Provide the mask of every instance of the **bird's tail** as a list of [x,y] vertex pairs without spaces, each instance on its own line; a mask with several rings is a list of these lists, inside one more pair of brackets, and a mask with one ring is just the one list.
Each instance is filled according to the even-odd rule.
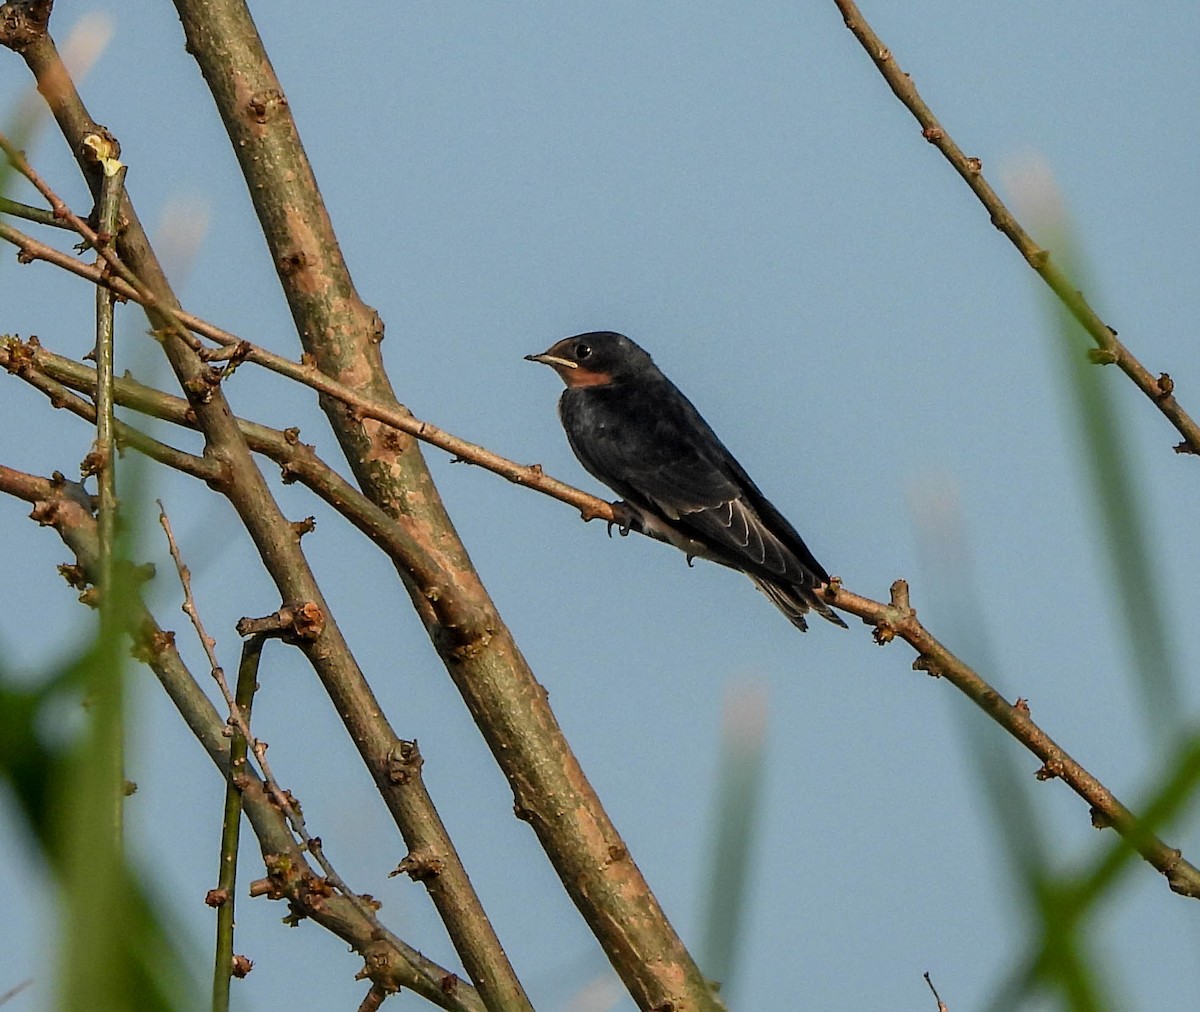
[[846,624],[813,589],[792,584],[775,583],[752,575],[750,579],[788,619],[795,626],[802,631],[807,631],[807,622],[804,616],[811,609],[830,622],[843,628],[847,628]]

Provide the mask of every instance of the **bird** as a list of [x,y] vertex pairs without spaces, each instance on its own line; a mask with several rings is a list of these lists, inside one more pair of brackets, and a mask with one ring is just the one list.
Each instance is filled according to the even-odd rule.
[[612,506],[623,535],[634,529],[683,550],[690,566],[694,558],[703,558],[745,573],[798,630],[806,631],[809,610],[846,629],[846,624],[817,592],[831,578],[784,515],[770,502],[684,394],[665,376],[645,350],[624,334],[595,330],[559,340],[544,352],[524,357],[552,368],[566,384],[557,409],[571,449],[587,471],[622,498]]

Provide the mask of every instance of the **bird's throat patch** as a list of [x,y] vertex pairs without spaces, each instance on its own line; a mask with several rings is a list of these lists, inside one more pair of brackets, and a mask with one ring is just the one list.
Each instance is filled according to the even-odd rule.
[[612,374],[608,372],[592,370],[581,367],[559,370],[560,375],[569,388],[607,385],[612,382]]

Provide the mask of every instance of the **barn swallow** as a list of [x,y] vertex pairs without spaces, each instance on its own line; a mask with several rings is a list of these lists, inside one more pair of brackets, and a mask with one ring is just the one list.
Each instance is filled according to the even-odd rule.
[[808,629],[804,616],[810,609],[845,629],[845,624],[816,591],[831,579],[793,527],[764,495],[687,398],[656,366],[650,355],[629,338],[614,332],[588,332],[561,340],[544,352],[526,358],[552,367],[566,384],[557,409],[571,448],[587,471],[623,498],[614,506],[625,534],[630,527],[676,546],[689,556],[704,558],[743,572],[799,630]]

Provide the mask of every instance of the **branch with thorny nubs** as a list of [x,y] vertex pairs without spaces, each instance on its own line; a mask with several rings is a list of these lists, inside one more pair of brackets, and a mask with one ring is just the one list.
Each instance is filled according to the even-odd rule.
[[[378,922],[367,898],[340,894],[330,888],[329,880],[313,871],[304,849],[297,844],[268,786],[251,769],[243,768],[235,772],[244,809],[258,839],[268,873],[269,887],[257,892],[290,902],[294,918],[309,917],[341,938],[365,959],[363,974],[387,989],[410,988],[443,1008],[465,1012],[479,1012],[484,1006],[476,990],[396,937]],[[75,556],[76,565],[61,568],[72,585],[82,590],[99,578],[100,547],[93,500],[82,487],[57,474],[48,479],[0,465],[0,492],[33,504],[31,518],[43,526],[52,526]],[[229,775],[230,743],[226,725],[180,656],[173,632],[161,629],[142,601],[129,610],[134,656],[149,665],[186,722],[220,772]]]
[[[898,637],[909,643],[919,654],[914,667],[946,678],[1013,736],[1044,762],[1038,779],[1060,778],[1090,805],[1096,825],[1114,827],[1153,866],[1165,875],[1173,891],[1200,899],[1200,873],[1176,851],[1140,825],[1136,817],[1032,720],[1026,707],[1008,702],[971,668],[945,648],[921,625],[909,603],[908,584],[901,579],[893,585],[890,602],[885,604],[847,591],[836,578],[822,593],[832,605],[858,617],[875,628],[875,640],[883,646]],[[519,465],[473,443],[463,440],[405,413],[376,405],[356,392],[342,389],[316,372],[310,385],[332,396],[343,395],[355,410],[398,427],[465,460],[578,508],[585,519],[599,518],[611,522],[617,517],[611,504],[549,477],[539,467]],[[66,368],[65,361],[39,348],[20,345],[28,359],[79,382],[81,366]],[[152,399],[146,387],[119,380],[117,390],[119,400],[146,410]],[[308,379],[310,367],[289,363],[288,374],[301,381]],[[250,349],[249,360],[257,360],[257,348],[241,340]],[[0,347],[0,366],[14,359],[11,349],[6,360]],[[263,364],[270,368],[275,357],[266,352]],[[168,417],[167,411],[154,411],[160,417]],[[249,429],[254,423],[241,423]]]
[[[721,1003],[673,929],[566,742],[542,690],[481,581],[442,504],[416,442],[332,399],[322,402],[359,484],[373,502],[397,520],[408,518],[419,535],[407,560],[396,568],[433,643],[515,793],[515,811],[529,821],[564,885],[640,1006],[687,1004],[718,1009]],[[306,351],[317,367],[398,407],[378,352],[383,323],[355,294],[282,89],[241,0],[176,1],[189,43],[230,133]],[[130,205],[127,228],[118,241],[122,260],[146,286],[121,279],[100,279],[126,298],[147,286],[155,305],[148,313],[213,451],[238,465],[220,487],[237,509],[276,580],[305,570],[301,560],[287,572],[262,536],[271,534],[259,517],[277,512],[249,473],[220,388],[221,370],[196,367],[194,343],[175,328],[178,309]],[[66,75],[43,23],[18,49],[40,82],[54,76],[52,108],[72,150],[95,126]],[[464,963],[479,988],[524,998],[496,939],[482,939],[475,952],[487,952],[484,960],[460,947]],[[309,654],[342,715],[363,712],[344,692],[344,678],[325,661],[350,656],[341,644]],[[84,276],[93,272],[22,235],[0,222],[0,233],[22,245],[22,259],[43,255]],[[450,896],[449,874],[425,881],[458,943],[471,924],[439,901]],[[396,801],[397,784],[377,775],[377,783],[389,806]],[[318,600],[319,593],[293,593],[281,585],[283,601]],[[432,577],[422,588],[412,574],[418,565]],[[336,624],[328,622],[325,639],[337,640]],[[348,727],[357,744],[363,742],[360,727]]]
[[[119,232],[96,247],[106,263],[90,272],[120,276],[120,284],[109,286],[120,295],[136,291],[206,441],[206,455],[218,461],[222,471],[210,484],[232,504],[285,602],[309,602],[325,616],[320,638],[300,645],[335,707],[410,850],[438,849],[444,859],[444,873],[424,882],[473,981],[485,995],[519,1004],[525,1000],[523,991],[420,777],[403,775],[400,738],[391,727],[328,606],[295,534],[258,467],[219,386],[219,375],[197,356],[196,343],[177,317],[179,303],[141,225],[126,187],[122,193]],[[0,22],[0,43],[16,50],[28,65],[93,193],[99,194],[99,165],[89,145],[98,137],[117,143],[114,137],[90,117],[48,31],[49,4],[44,4],[39,19],[22,21],[20,33],[13,26],[32,8],[22,8]],[[80,217],[73,214],[41,179],[40,190],[59,215],[95,246],[97,237]],[[0,236],[10,237],[10,226],[0,222]],[[84,266],[67,259],[64,265],[77,272]],[[23,158],[17,159],[19,168],[29,169]]]
[[950,682],[1044,763],[1036,774],[1039,780],[1060,779],[1090,804],[1093,824],[1098,828],[1110,827],[1116,830],[1144,859],[1164,875],[1171,889],[1182,895],[1200,899],[1200,871],[1148,829],[1112,793],[1053,740],[1031,719],[1028,705],[1022,700],[1010,704],[969,666],[948,650],[920,623],[910,603],[908,583],[899,579],[892,585],[889,603],[885,604],[860,597],[842,588],[836,579],[822,592],[831,604],[856,615],[874,627],[875,642],[884,645],[900,637],[918,652],[913,667]]
[[923,138],[938,149],[966,183],[989,214],[991,222],[1010,241],[1097,345],[1088,355],[1096,365],[1115,364],[1133,381],[1184,438],[1174,448],[1177,453],[1200,454],[1200,427],[1174,397],[1174,382],[1167,373],[1152,374],[1118,338],[1117,332],[1100,318],[1078,287],[1052,257],[1051,251],[1038,245],[1011,212],[983,175],[981,158],[965,155],[920,95],[910,76],[902,70],[893,54],[868,23],[853,0],[834,0],[847,26],[865,50],[897,98],[921,125]]
[[[566,745],[533,677],[450,526],[419,460],[395,433],[406,433],[575,506],[587,517],[614,519],[611,505],[543,475],[540,468],[521,466],[412,418],[398,403],[329,378],[360,376],[373,392],[386,387],[376,346],[382,334],[356,296],[327,227],[328,221],[283,95],[241,3],[230,0],[201,4],[177,0],[190,42],[229,131],[303,340],[320,344],[302,364],[271,356],[230,335],[204,334],[226,345],[226,351],[207,354],[209,362],[257,361],[318,389],[343,446],[370,449],[350,456],[366,494],[388,512],[429,509],[416,517],[432,535],[412,549],[432,558],[434,548],[455,556],[440,574],[438,615],[414,592],[414,600],[436,646],[511,783],[520,813],[532,823],[569,891],[641,1003],[655,1003],[675,992],[653,976],[655,966],[692,966],[657,909],[657,905]],[[628,896],[638,899],[634,907],[649,929],[633,938]],[[831,600],[853,612],[859,597],[830,587]],[[139,294],[118,279],[99,279],[130,298]],[[397,566],[412,589],[413,554]],[[318,241],[295,230],[300,222],[321,229]],[[207,374],[217,390],[229,372],[214,369]],[[201,332],[192,318],[174,317]],[[24,244],[25,257],[37,255],[32,245]],[[345,311],[331,316],[330,305]],[[382,425],[361,425],[368,418]]]

